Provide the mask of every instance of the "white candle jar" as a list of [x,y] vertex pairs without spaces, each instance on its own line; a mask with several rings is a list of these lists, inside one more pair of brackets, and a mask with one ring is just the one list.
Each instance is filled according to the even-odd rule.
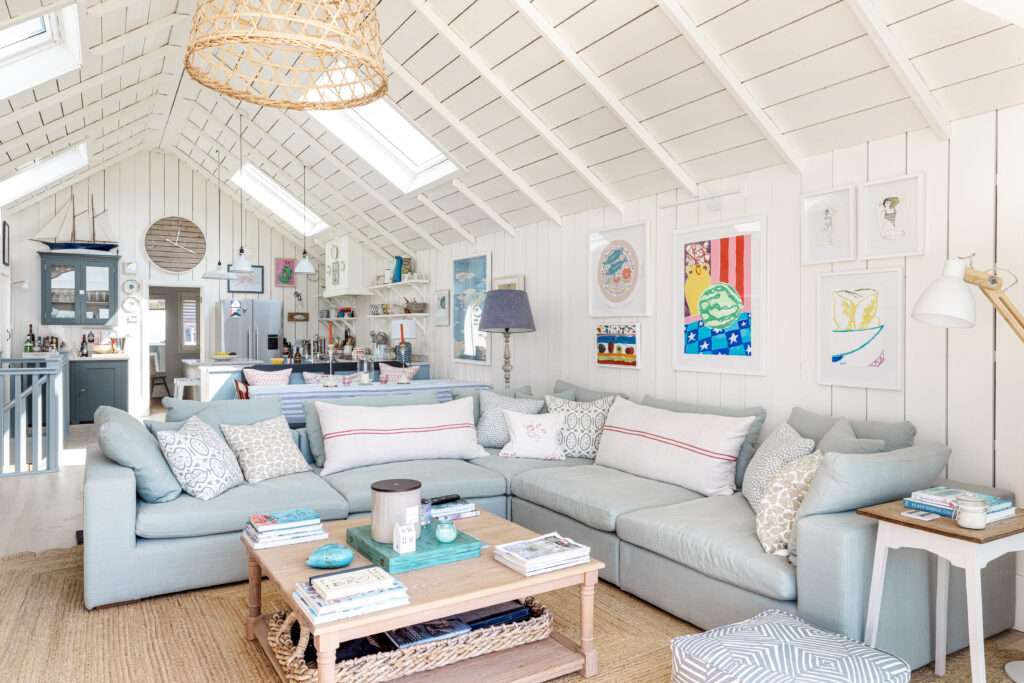
[[956,522],[960,527],[970,529],[980,530],[985,528],[987,523],[987,507],[984,499],[979,496],[972,494],[966,494],[958,496],[955,500],[956,506],[954,517]]

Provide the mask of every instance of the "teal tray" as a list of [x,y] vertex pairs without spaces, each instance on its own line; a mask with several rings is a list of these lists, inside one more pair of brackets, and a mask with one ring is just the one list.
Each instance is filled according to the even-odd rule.
[[390,544],[382,544],[373,540],[370,525],[348,528],[346,538],[349,546],[361,554],[369,561],[380,566],[392,574],[397,574],[479,557],[482,545],[480,541],[472,536],[460,531],[455,540],[449,543],[441,543],[435,539],[432,526],[424,528],[418,541],[416,551],[402,555],[397,553]]

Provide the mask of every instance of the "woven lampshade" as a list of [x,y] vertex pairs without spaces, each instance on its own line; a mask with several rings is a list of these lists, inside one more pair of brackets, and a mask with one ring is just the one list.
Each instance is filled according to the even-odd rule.
[[345,109],[371,102],[387,94],[387,83],[374,0],[198,0],[185,59],[186,69],[192,78],[208,88],[237,99],[268,107],[301,110]]

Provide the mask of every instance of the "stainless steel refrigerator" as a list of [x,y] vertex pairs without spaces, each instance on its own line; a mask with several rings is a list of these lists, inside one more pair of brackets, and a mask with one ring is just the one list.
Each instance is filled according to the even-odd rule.
[[218,305],[217,314],[219,351],[233,352],[241,359],[249,359],[267,362],[272,358],[280,355],[283,320],[283,302],[272,300],[221,300]]

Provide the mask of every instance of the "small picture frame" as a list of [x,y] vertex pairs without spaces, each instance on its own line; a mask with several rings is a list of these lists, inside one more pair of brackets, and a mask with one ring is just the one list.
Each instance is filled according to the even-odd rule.
[[595,358],[597,366],[613,368],[640,369],[640,323],[600,323],[595,326]]
[[451,290],[447,289],[434,291],[434,299],[432,311],[433,325],[436,327],[446,327],[451,325]]
[[[259,265],[254,265],[252,272],[237,272],[237,279],[227,281],[227,288],[229,293],[239,293],[264,294],[264,267]],[[229,271],[234,272],[232,266],[228,266]]]
[[498,276],[493,277],[492,288],[495,290],[525,290],[525,275],[521,274],[516,275]]
[[857,247],[856,238],[856,187],[852,185],[803,195],[801,209],[802,265],[813,265],[855,260]]
[[860,189],[858,241],[859,245],[858,258],[863,260],[911,256],[923,254],[925,250],[925,186],[923,173],[865,183]]

